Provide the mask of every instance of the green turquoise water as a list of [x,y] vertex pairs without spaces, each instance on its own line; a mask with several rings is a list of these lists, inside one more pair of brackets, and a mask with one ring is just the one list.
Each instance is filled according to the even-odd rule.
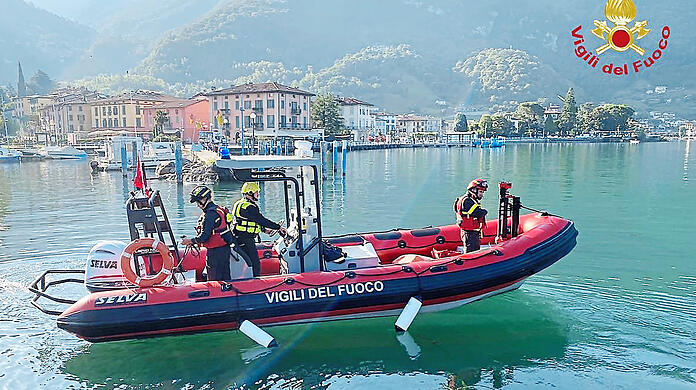
[[[129,388],[175,389],[246,388],[281,389],[292,388],[369,389],[516,388],[696,388],[696,145],[682,142],[653,144],[567,144],[509,145],[502,150],[458,149],[406,149],[349,153],[346,180],[328,178],[323,186],[324,230],[332,234],[452,223],[451,204],[473,177],[513,181],[513,190],[529,207],[546,209],[574,220],[580,233],[576,250],[551,267],[530,279],[518,290],[445,312],[418,315],[409,332],[411,342],[397,339],[391,318],[269,328],[281,346],[272,350],[261,349],[237,331],[89,345],[56,328],[55,321],[30,307],[27,285],[45,268],[82,268],[89,248],[99,239],[127,239],[124,205],[130,184],[117,173],[91,175],[87,162],[53,161],[0,165],[0,389]],[[184,201],[192,186],[152,182],[161,191],[177,234],[191,234],[199,211]],[[280,220],[278,187],[266,184],[264,201],[265,213]],[[240,187],[222,184],[213,188],[221,203],[232,204]],[[492,190],[482,203],[495,215],[496,200]],[[64,291],[79,296],[80,288]]]

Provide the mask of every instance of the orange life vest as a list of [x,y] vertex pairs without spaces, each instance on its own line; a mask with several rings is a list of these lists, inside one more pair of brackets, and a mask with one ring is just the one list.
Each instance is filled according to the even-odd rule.
[[481,207],[480,203],[471,197],[471,199],[475,204],[467,210],[462,210],[464,202],[468,197],[466,194],[456,199],[453,207],[456,214],[458,224],[462,230],[479,231],[485,226],[485,219],[481,218],[474,218],[470,216],[474,211]]
[[[218,227],[213,230],[209,239],[201,245],[208,249],[221,247],[229,245],[222,237],[223,234],[230,231],[229,226],[229,221],[231,218],[228,208],[217,206],[215,210],[220,218],[220,223]],[[205,212],[203,212],[199,218],[196,228],[197,235],[200,235],[203,229],[203,224],[205,217]]]

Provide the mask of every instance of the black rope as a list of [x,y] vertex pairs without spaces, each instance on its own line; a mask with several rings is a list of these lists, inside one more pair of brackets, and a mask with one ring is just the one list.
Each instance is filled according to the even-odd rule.
[[559,216],[552,214],[547,211],[543,210],[538,210],[528,207],[521,205],[519,207],[533,212],[537,212],[542,214],[543,215],[556,217],[563,218]]
[[339,282],[348,277],[344,274],[343,276],[336,280],[332,282],[317,284],[310,283],[304,282],[298,280],[294,280],[294,283],[296,283],[309,287],[323,287],[331,285]]
[[252,291],[242,291],[235,287],[232,283],[226,282],[221,282],[221,285],[226,286],[232,289],[239,294],[244,294],[242,295],[251,294],[255,294],[263,292],[274,289],[281,286],[281,285],[286,284],[286,283],[285,279],[277,284],[272,286]]
[[[445,266],[454,263],[458,261],[469,261],[479,259],[488,256],[488,255],[500,253],[497,249],[496,250],[492,250],[489,252],[478,255],[479,256],[464,259],[459,256],[448,261],[444,263],[440,263],[435,266]],[[419,276],[428,271],[433,267],[429,267],[415,274]]]

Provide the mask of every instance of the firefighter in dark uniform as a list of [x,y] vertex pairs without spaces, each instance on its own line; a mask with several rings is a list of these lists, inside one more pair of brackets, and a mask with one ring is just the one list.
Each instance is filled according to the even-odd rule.
[[194,188],[190,195],[190,202],[195,204],[204,211],[199,218],[196,228],[197,236],[193,238],[186,238],[182,239],[182,245],[201,244],[207,249],[207,281],[230,281],[230,259],[231,251],[230,244],[234,242],[234,238],[230,230],[230,226],[232,218],[229,212],[226,208],[216,205],[213,201],[213,194],[211,189],[206,186],[201,185]]
[[487,182],[482,179],[475,179],[469,183],[466,194],[457,199],[454,204],[454,209],[457,218],[457,222],[461,229],[461,237],[467,253],[475,251],[480,249],[480,240],[483,228],[486,226],[485,218],[488,211],[482,208],[480,202],[488,186]]
[[235,203],[230,213],[234,218],[234,223],[233,232],[237,239],[238,247],[247,255],[250,260],[254,278],[261,275],[261,268],[260,261],[256,247],[256,240],[259,234],[262,230],[267,233],[278,230],[282,237],[287,233],[286,229],[277,223],[267,219],[261,213],[257,204],[260,193],[260,185],[256,182],[245,182],[241,190],[243,197]]

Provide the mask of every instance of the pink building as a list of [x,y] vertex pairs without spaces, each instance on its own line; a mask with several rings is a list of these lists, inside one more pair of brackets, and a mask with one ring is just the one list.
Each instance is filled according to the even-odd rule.
[[209,104],[207,99],[203,98],[193,98],[191,99],[181,99],[159,103],[150,107],[144,108],[144,120],[146,130],[152,132],[155,125],[155,119],[157,111],[165,111],[169,120],[164,126],[163,130],[165,134],[171,134],[180,132],[182,142],[198,142],[199,131],[203,131],[208,130],[208,126]]
[[208,118],[213,129],[218,129],[234,141],[239,139],[243,130],[247,139],[254,137],[296,137],[300,138],[316,136],[316,132],[311,130],[311,106],[313,93],[302,90],[275,82],[252,84],[243,84],[224,89],[214,90],[203,94],[208,97],[209,107]]

